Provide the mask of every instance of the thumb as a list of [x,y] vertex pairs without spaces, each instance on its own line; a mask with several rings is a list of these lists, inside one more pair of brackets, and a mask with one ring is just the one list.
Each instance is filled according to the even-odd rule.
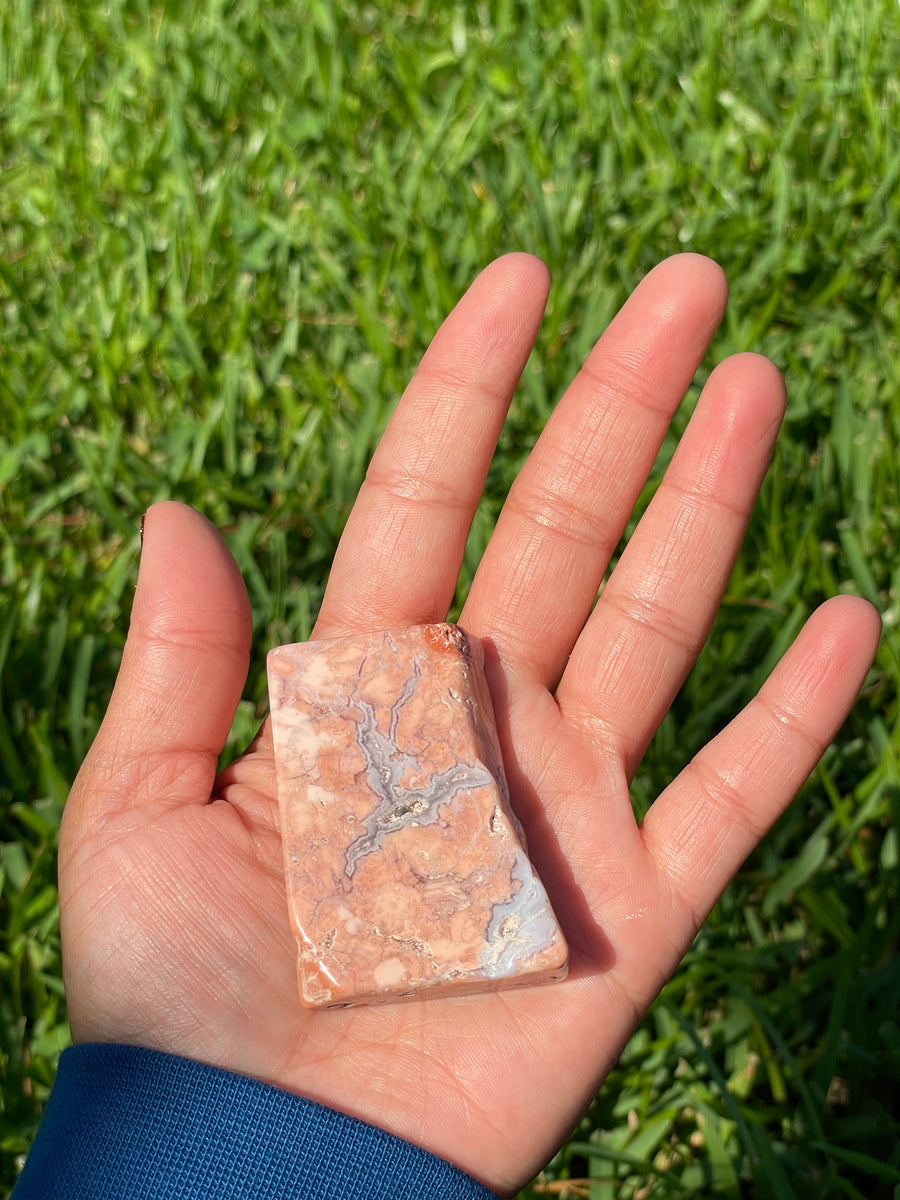
[[219,533],[201,514],[179,503],[165,502],[151,506],[144,519],[142,555],[128,636],[109,709],[72,790],[67,815],[90,820],[151,803],[176,805],[208,802],[219,759],[246,679],[252,628],[250,608],[243,580]]

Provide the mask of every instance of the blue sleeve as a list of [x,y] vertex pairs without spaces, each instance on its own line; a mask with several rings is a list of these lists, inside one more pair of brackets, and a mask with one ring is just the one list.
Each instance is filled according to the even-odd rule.
[[62,1052],[55,1085],[23,1172],[13,1192],[13,1200],[416,1200],[434,1196],[445,1200],[496,1200],[491,1192],[456,1167],[384,1131],[279,1089],[212,1067],[143,1049],[112,1045],[80,1045]]

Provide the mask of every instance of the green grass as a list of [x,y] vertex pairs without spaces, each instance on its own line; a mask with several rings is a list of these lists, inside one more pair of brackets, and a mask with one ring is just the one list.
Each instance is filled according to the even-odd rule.
[[268,645],[309,633],[336,541],[379,431],[436,325],[478,268],[498,252],[521,247],[545,257],[555,281],[537,352],[526,371],[473,531],[460,586],[464,590],[508,483],[580,358],[636,280],[662,256],[687,248],[714,255],[728,271],[733,300],[708,363],[748,347],[771,355],[786,374],[791,399],[783,436],[709,648],[654,742],[633,788],[639,809],[749,696],[815,604],[838,591],[873,599],[886,617],[886,638],[857,709],[800,798],[734,882],[566,1147],[525,1195],[536,1197],[893,1197],[900,1182],[898,884],[900,822],[897,687],[900,676],[900,290],[900,87],[896,71],[900,10],[892,0],[685,4],[650,2],[366,5],[208,0],[195,6],[115,0],[8,0],[0,9],[0,1031],[0,1192],[9,1187],[35,1127],[67,1032],[59,963],[54,848],[65,791],[101,717],[121,649],[137,559],[139,516],[151,501],[171,496],[197,505],[226,531],[255,604],[256,654],[231,748],[244,744],[263,702],[262,654]]

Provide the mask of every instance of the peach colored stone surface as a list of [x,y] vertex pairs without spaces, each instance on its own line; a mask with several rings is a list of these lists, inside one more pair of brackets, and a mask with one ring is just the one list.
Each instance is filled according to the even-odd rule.
[[278,647],[268,657],[269,686],[290,915],[298,944],[301,1000],[310,1007],[380,1002],[411,996],[461,994],[563,978],[567,969],[567,948],[542,886],[531,866],[509,804],[480,645],[456,626],[440,624]]

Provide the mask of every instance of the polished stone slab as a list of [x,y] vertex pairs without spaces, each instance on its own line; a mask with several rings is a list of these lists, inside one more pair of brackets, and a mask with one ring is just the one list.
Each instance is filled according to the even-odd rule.
[[567,947],[544,890],[527,857],[520,830],[510,808],[480,643],[456,626],[441,623],[278,647],[268,657],[269,689],[290,916],[298,942],[301,1000],[312,1007],[381,1002],[410,997],[484,991],[564,978],[567,968]]

